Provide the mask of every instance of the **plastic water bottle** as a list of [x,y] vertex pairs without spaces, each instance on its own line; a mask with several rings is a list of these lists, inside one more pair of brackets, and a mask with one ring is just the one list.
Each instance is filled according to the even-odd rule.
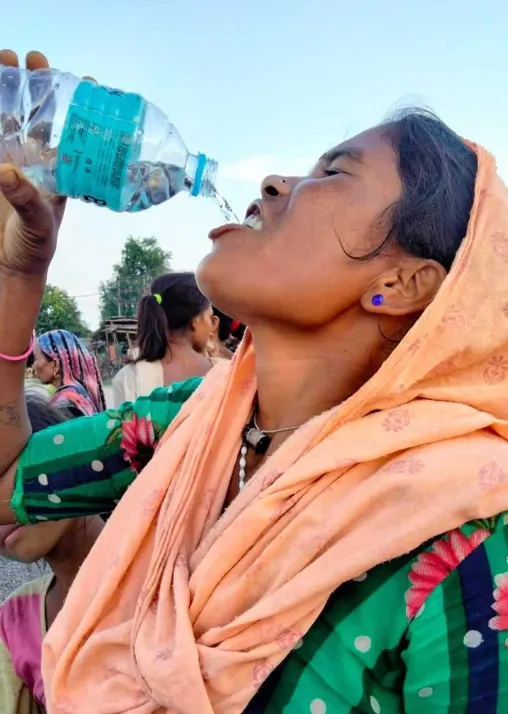
[[194,196],[215,197],[227,219],[233,215],[230,207],[215,189],[217,163],[200,153],[194,155],[189,152],[176,129],[162,111],[139,95],[109,88],[53,69],[30,71],[0,65],[0,161],[9,161],[19,166],[27,177],[47,193],[65,195],[116,211],[138,212],[164,202],[183,190]]

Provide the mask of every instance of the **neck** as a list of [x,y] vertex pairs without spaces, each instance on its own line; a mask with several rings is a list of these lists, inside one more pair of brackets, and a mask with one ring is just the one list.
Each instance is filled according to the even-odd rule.
[[368,318],[358,310],[352,310],[333,323],[316,331],[298,332],[276,330],[252,330],[256,356],[256,368],[258,384],[258,423],[261,428],[269,430],[300,426],[313,417],[341,403],[361,387],[379,367],[382,361],[380,354],[381,338],[377,325],[367,324]]
[[99,516],[75,519],[72,527],[45,558],[55,576],[55,590],[63,600],[66,596],[76,576],[78,571],[98,537],[105,524]]
[[162,361],[169,362],[183,360],[195,357],[199,354],[194,348],[192,342],[188,336],[184,334],[184,335],[171,336],[165,356]]

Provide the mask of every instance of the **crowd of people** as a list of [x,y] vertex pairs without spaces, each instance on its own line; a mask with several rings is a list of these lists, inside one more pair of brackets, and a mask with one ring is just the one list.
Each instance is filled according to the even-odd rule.
[[[242,225],[229,224],[211,231],[212,249],[194,273],[172,273],[157,277],[139,303],[137,354],[114,379],[115,404],[107,410],[95,360],[78,340],[62,329],[31,339],[65,205],[63,199],[42,197],[13,165],[0,165],[0,524],[0,552],[28,563],[45,558],[53,573],[14,592],[0,608],[0,711],[10,714],[274,714],[497,714],[508,710],[508,285],[508,190],[496,173],[495,159],[483,148],[461,138],[430,112],[411,108],[322,154],[308,177],[267,176]],[[26,359],[34,351],[34,376],[45,386],[42,391],[24,383]],[[44,56],[29,55],[28,68],[48,66]],[[18,62],[12,55],[0,55],[0,63]]]
[[[94,513],[19,527],[15,525],[0,526],[0,556],[26,564],[45,561],[51,572],[29,581],[12,593],[0,607],[0,713],[5,714],[35,714],[44,709],[45,699],[41,667],[42,641],[61,608],[79,569],[102,530],[111,512],[109,506],[105,514]],[[219,362],[231,359],[244,327],[215,308],[200,290],[193,272],[173,272],[156,278],[139,302],[137,316],[138,329],[136,358],[120,370],[113,380],[114,404],[108,405],[117,407],[151,394],[154,390],[205,375]],[[104,390],[96,358],[75,335],[64,329],[55,329],[38,336],[25,371],[25,392],[27,412],[33,434],[71,419],[103,413],[106,409]],[[138,434],[133,436],[132,448],[137,449]]]
[[[50,520],[32,525],[0,525],[0,556],[26,564],[43,561],[50,567],[50,573],[29,581],[10,595],[0,606],[0,714],[37,714],[45,709],[45,698],[41,666],[42,642],[63,604],[77,573],[103,528],[112,510],[111,502],[104,513],[92,512],[66,519]],[[204,376],[219,362],[231,359],[244,327],[214,308],[200,290],[193,272],[174,272],[157,277],[139,302],[137,317],[138,332],[136,358],[119,371],[113,381],[114,406],[118,407],[150,394],[156,389]],[[96,358],[75,335],[64,329],[55,329],[38,336],[26,367],[25,376],[26,407],[32,434],[75,418],[104,413],[107,407]],[[139,459],[138,448],[144,437],[125,431],[122,444],[130,443],[132,463]],[[39,474],[38,483],[44,486],[44,481]]]

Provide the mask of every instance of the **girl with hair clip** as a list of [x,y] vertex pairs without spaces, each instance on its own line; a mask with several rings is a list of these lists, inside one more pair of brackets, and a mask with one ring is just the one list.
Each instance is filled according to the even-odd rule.
[[115,407],[127,401],[134,401],[137,397],[148,394],[154,389],[197,376],[204,376],[214,366],[214,360],[207,357],[205,353],[213,329],[211,304],[198,288],[194,274],[190,272],[176,272],[159,276],[152,282],[149,293],[141,298],[138,307],[138,353],[135,362],[124,367],[113,379]]

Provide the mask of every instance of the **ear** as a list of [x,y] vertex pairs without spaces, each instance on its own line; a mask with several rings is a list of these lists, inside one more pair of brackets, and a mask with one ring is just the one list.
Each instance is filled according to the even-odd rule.
[[424,311],[433,300],[447,275],[445,268],[435,261],[416,258],[411,258],[400,265],[392,268],[380,275],[370,290],[362,296],[361,303],[364,310],[369,313],[392,316],[406,316]]
[[220,323],[219,318],[217,315],[212,315],[211,320],[212,327],[212,331],[211,335],[216,336],[218,335],[219,327]]

